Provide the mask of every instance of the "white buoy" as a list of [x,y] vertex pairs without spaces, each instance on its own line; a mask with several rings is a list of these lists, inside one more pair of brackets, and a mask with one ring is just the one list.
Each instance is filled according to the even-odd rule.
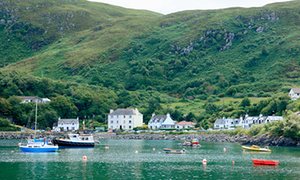
[[82,155],[82,160],[85,161],[87,161],[87,156],[85,154],[83,157]]
[[137,154],[138,152],[136,149],[135,153]]
[[109,146],[107,145],[106,144],[105,149],[109,149]]
[[228,152],[227,151],[226,147],[223,148],[224,153]]
[[153,148],[153,152],[154,151],[157,149]]
[[202,162],[203,165],[206,165],[207,164],[207,160],[205,159],[203,159]]

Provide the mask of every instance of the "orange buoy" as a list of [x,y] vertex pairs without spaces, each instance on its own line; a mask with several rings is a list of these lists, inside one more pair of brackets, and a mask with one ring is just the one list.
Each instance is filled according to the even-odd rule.
[[203,165],[206,165],[207,164],[207,160],[205,159],[203,159],[202,162]]
[[83,157],[82,155],[82,160],[85,161],[87,161],[87,156],[85,154]]

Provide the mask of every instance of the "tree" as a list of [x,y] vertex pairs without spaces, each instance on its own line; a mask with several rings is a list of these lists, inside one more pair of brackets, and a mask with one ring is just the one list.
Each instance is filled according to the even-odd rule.
[[195,121],[196,120],[196,116],[191,112],[189,113],[188,114],[185,118],[186,121]]
[[243,99],[240,104],[240,107],[246,107],[251,105],[251,103],[249,99],[247,98],[243,98]]
[[53,98],[51,102],[50,101],[50,106],[56,111],[59,117],[66,118],[76,117],[77,115],[78,110],[77,108],[69,98],[62,96],[58,96],[54,98]]

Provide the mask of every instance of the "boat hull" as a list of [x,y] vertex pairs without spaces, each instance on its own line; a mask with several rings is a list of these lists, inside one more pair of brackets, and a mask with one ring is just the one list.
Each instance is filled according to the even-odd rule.
[[257,159],[252,159],[253,164],[259,166],[263,166],[261,165],[268,166],[277,166],[279,163],[279,161],[273,160]]
[[66,141],[57,139],[53,139],[53,144],[64,147],[94,147],[95,145],[95,143],[93,142],[78,142]]
[[262,152],[271,152],[271,150],[270,149],[262,148],[255,148],[244,146],[241,147],[245,150],[253,151]]
[[39,147],[35,148],[29,147],[20,147],[20,150],[23,152],[29,152],[36,153],[51,152],[56,152],[58,149],[58,147],[49,147],[45,148]]

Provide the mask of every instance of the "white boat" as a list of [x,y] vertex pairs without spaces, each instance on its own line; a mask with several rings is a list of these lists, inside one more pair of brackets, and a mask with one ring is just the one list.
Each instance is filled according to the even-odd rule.
[[19,147],[21,151],[26,152],[31,152],[35,153],[39,152],[55,152],[58,150],[58,146],[56,145],[50,144],[46,138],[38,139],[35,138],[36,137],[37,121],[37,103],[36,101],[35,118],[35,129],[34,139],[32,139],[28,140],[27,144],[25,144],[19,143]]
[[57,139],[55,137],[53,140],[53,144],[55,144],[59,146],[68,147],[93,147],[95,146],[95,142],[93,136],[94,135],[86,134],[68,134],[68,138],[61,138]]

